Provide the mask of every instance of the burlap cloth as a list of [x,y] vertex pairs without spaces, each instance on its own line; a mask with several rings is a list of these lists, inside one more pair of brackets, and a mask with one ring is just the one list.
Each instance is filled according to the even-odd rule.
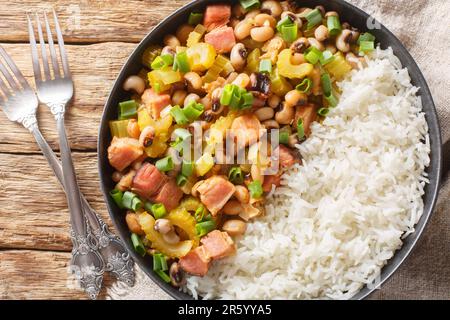
[[[348,0],[353,4],[370,14],[392,31],[403,43],[415,59],[422,71],[432,92],[439,116],[444,146],[444,177],[437,206],[422,237],[410,256],[399,269],[381,288],[371,295],[369,299],[450,299],[450,181],[448,174],[450,155],[450,103],[448,90],[450,90],[450,64],[448,60],[450,56],[450,0]],[[163,291],[139,270],[137,285],[132,289],[115,284],[108,292],[111,298],[122,299],[171,299]]]

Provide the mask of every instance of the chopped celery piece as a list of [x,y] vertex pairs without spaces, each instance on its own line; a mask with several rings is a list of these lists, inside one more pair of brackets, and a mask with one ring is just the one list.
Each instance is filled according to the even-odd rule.
[[119,114],[118,119],[121,120],[129,119],[134,117],[137,115],[137,111],[138,105],[135,100],[131,100],[127,101],[121,102],[119,104]]
[[114,137],[122,138],[124,137],[128,137],[128,133],[127,129],[129,121],[127,118],[126,120],[122,120],[110,121],[109,123],[111,134]]
[[199,24],[203,19],[203,13],[193,12],[191,12],[188,19],[188,24],[193,25]]

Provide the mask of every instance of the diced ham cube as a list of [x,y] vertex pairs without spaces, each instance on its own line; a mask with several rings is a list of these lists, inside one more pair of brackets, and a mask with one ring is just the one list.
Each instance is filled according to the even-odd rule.
[[142,96],[142,101],[146,106],[150,108],[151,112],[153,118],[156,119],[160,117],[160,113],[166,106],[170,105],[171,101],[171,98],[169,94],[160,94],[156,93],[153,89],[148,89],[146,90],[145,90]]
[[223,4],[216,4],[212,5],[208,5],[205,12],[203,24],[209,32],[214,29],[226,25],[230,21],[231,13],[231,6]]
[[201,239],[201,242],[205,248],[205,249],[210,257],[215,260],[224,258],[233,254],[236,252],[236,248],[232,239],[227,232],[222,232],[218,230],[214,230],[209,233]]
[[288,168],[295,164],[299,159],[296,158],[292,150],[283,145],[279,145],[279,156],[280,166],[284,168]]
[[149,163],[144,163],[140,169],[137,172],[133,180],[132,191],[144,198],[149,199],[153,196],[159,192],[159,191],[167,181],[167,177],[162,173],[153,165]]
[[198,187],[198,191],[200,195],[200,199],[214,217],[218,213],[233,195],[235,191],[235,186],[225,178],[221,176],[214,176],[203,181]]
[[264,181],[262,186],[264,192],[270,192],[272,189],[272,185],[276,185],[274,186],[277,187],[281,185],[281,175],[277,174],[278,175],[270,175],[264,176]]
[[205,42],[212,45],[216,49],[217,53],[229,53],[232,49],[236,42],[233,28],[224,26],[224,27],[217,28],[213,30],[205,35]]
[[119,171],[122,171],[126,168],[143,154],[143,148],[137,139],[127,138],[122,138],[114,137],[108,149],[108,159],[111,165],[112,166]]
[[211,258],[207,252],[204,246],[200,246],[190,251],[190,252],[186,255],[179,260],[180,267],[186,272],[193,275],[200,276],[204,276],[208,271],[209,265]]
[[151,197],[151,201],[155,203],[162,203],[168,211],[175,209],[178,205],[183,195],[183,191],[177,186],[175,179],[169,179],[162,187],[156,196]]
[[296,108],[295,119],[295,124],[297,124],[300,117],[303,121],[303,125],[305,136],[307,137],[310,135],[311,131],[310,127],[313,122],[317,120],[318,116],[316,110],[316,108],[314,104],[308,104],[305,106],[300,106]]

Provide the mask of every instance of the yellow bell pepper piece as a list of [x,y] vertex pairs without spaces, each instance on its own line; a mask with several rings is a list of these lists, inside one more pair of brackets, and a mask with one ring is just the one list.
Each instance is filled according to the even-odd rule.
[[169,220],[173,225],[178,227],[184,231],[189,238],[189,239],[193,241],[193,249],[199,245],[199,238],[196,231],[196,221],[194,217],[184,208],[183,209],[181,206],[176,209],[172,210],[165,218]]
[[254,73],[259,71],[260,60],[261,52],[259,48],[256,48],[248,55],[247,60],[247,65],[245,69],[246,72],[249,73]]
[[110,121],[109,124],[111,132],[111,134],[113,137],[115,136],[119,138],[126,137],[130,136],[128,134],[127,126],[128,127],[129,120],[128,119],[126,120],[122,120]]
[[155,249],[162,253],[170,258],[180,258],[184,256],[193,248],[194,242],[193,240],[189,240],[181,241],[176,244],[170,244],[165,241],[160,233],[154,230],[155,220],[150,214],[145,212],[138,215],[138,220],[140,225],[142,229],[145,233],[147,239],[151,241],[151,248]]
[[162,69],[152,71],[148,73],[148,80],[152,88],[157,92],[161,92],[166,91],[170,89],[172,83],[180,82],[182,79],[180,72],[172,70],[172,67],[167,67]]
[[142,109],[138,111],[138,124],[141,131],[148,126],[152,126],[155,130],[155,137],[153,141],[152,145],[144,149],[148,157],[155,158],[160,156],[164,154],[168,147],[167,142],[170,137],[169,130],[172,124],[173,120],[172,116],[168,115],[162,118],[156,120],[152,118],[146,108],[142,108]]
[[202,204],[197,198],[191,197],[187,197],[189,198],[186,198],[180,203],[179,208],[182,208],[187,210],[188,211],[196,211],[198,207],[202,205]]
[[301,79],[307,76],[311,73],[313,69],[313,65],[309,63],[304,63],[297,65],[291,63],[291,49],[283,49],[279,54],[277,63],[278,71],[280,75],[291,79],[297,78]]
[[351,66],[346,60],[341,52],[339,52],[334,55],[335,59],[324,66],[324,69],[332,76],[336,79],[340,79],[353,69],[352,68]]
[[195,163],[195,167],[197,176],[202,176],[206,174],[207,172],[211,170],[214,165],[214,160],[211,154],[209,153],[204,153]]
[[187,54],[189,63],[192,71],[200,72],[209,69],[214,63],[216,55],[216,50],[212,45],[205,43],[197,43],[188,48],[186,52]]
[[187,41],[187,47],[191,47],[196,44],[200,42],[201,39],[206,31],[206,28],[202,25],[200,24],[195,27],[195,28],[189,35]]
[[271,75],[270,74],[271,86],[271,91],[278,96],[282,97],[283,96],[288,92],[292,90],[293,90],[293,86],[284,77],[280,76],[279,71],[278,73],[278,68],[275,67]]

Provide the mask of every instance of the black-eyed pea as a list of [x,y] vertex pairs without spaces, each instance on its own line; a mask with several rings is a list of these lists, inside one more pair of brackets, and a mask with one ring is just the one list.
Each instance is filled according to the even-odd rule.
[[248,52],[243,43],[236,43],[238,44],[234,45],[231,51],[230,56],[230,61],[233,66],[234,70],[241,71],[244,67],[246,63],[246,59],[248,54]]
[[317,40],[321,42],[327,40],[329,36],[329,32],[327,27],[323,25],[319,25],[321,26],[317,27],[315,31],[314,30],[314,35]]
[[200,99],[199,95],[198,95],[194,93],[192,93],[188,94],[185,98],[184,103],[184,107],[185,107],[191,103],[192,101],[197,102],[200,100]]
[[277,23],[276,19],[270,15],[265,13],[261,13],[257,15],[256,15],[253,20],[255,25],[260,27],[269,25],[271,28],[275,28]]
[[239,215],[243,210],[243,208],[241,204],[238,200],[229,200],[225,205],[222,210],[224,214],[229,215]]
[[261,11],[267,13],[276,18],[280,17],[283,11],[283,10],[279,2],[278,1],[270,0],[265,0],[261,5]]
[[164,37],[163,42],[165,46],[169,46],[173,48],[175,48],[179,46],[181,46],[181,44],[178,38],[174,35],[169,34]]
[[144,92],[145,88],[145,82],[141,77],[134,75],[133,76],[129,76],[125,81],[123,85],[123,89],[126,91],[130,91],[132,90],[138,94],[142,94]]
[[316,48],[321,51],[323,51],[325,48],[322,42],[317,40],[316,38],[311,37],[307,39],[309,43],[311,47],[312,46]]
[[256,110],[254,113],[258,120],[263,121],[268,120],[273,118],[275,112],[273,111],[275,110],[270,107],[264,107]]
[[249,203],[250,197],[248,189],[244,186],[238,185],[234,187],[236,188],[235,189],[234,196],[239,202],[244,204]]
[[203,84],[203,82],[199,74],[195,72],[189,72],[184,75],[184,78],[190,87],[191,88],[194,90],[199,90],[202,88]]
[[243,20],[237,24],[234,28],[234,33],[237,40],[242,40],[250,36],[251,31],[252,27],[253,27],[251,22],[248,20]]
[[246,232],[247,226],[247,225],[244,221],[235,219],[231,219],[233,220],[228,220],[223,224],[222,229],[222,230],[226,232],[231,236],[238,236],[242,235]]
[[194,27],[188,24],[184,24],[178,28],[176,32],[176,36],[182,45],[185,45],[190,33],[193,31],[194,31]]
[[172,96],[172,104],[175,105],[180,105],[178,106],[184,105],[184,101],[187,95],[187,92],[184,90],[178,90],[174,92]]
[[130,212],[127,212],[125,219],[128,227],[131,232],[139,235],[143,235],[145,234],[141,227],[139,223],[137,214],[133,212],[129,211]]
[[263,25],[265,26],[252,28],[250,34],[252,39],[258,42],[264,42],[269,40],[273,37],[275,33],[273,28],[268,25]]
[[276,109],[279,105],[281,102],[281,98],[274,94],[268,98],[268,104],[271,108]]

